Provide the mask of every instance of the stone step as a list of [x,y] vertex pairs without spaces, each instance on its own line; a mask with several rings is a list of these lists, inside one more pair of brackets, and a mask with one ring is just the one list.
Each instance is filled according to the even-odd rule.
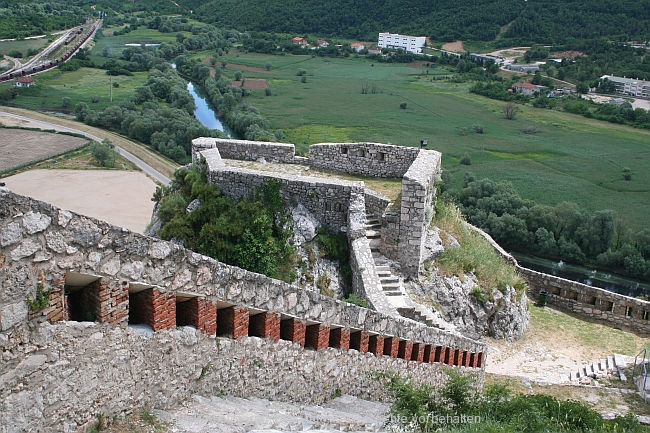
[[600,359],[599,362],[599,369],[602,371],[606,372],[610,369],[607,367],[607,363],[606,359]]
[[376,239],[381,237],[381,233],[378,231],[371,229],[366,228],[366,237],[369,239]]
[[609,356],[608,356],[606,360],[607,364],[608,371],[609,370],[614,370],[616,367],[614,363],[614,361],[613,357]]
[[397,290],[401,290],[401,284],[400,286],[399,282],[395,283],[393,282],[389,282],[391,283],[381,284],[381,285],[384,290],[389,289]]
[[389,296],[401,297],[403,295],[401,291],[383,291],[384,295]]
[[390,274],[392,275],[381,276],[380,274],[379,280],[380,278],[380,283],[384,286],[388,284],[399,284],[399,278]]
[[386,272],[391,273],[391,270],[389,266],[387,265],[376,265],[375,268],[378,273],[381,272]]

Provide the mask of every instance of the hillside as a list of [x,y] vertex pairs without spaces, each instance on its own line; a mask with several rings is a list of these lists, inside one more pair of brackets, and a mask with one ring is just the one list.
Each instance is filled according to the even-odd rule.
[[245,2],[233,0],[180,0],[173,2],[161,0],[135,0],[127,2],[112,0],[102,0],[92,3],[82,0],[68,2],[35,0],[17,2],[0,0],[0,37],[19,37],[52,32],[82,22],[86,16],[94,16],[99,11],[105,11],[110,22],[121,14],[144,11],[162,14],[181,14],[228,29],[317,35],[373,41],[379,32],[386,31],[427,36],[436,41],[468,40],[483,41],[498,41],[497,45],[560,44],[574,40],[604,38],[622,41],[648,41],[650,37],[650,0],[609,0],[601,3],[588,0],[549,1],[535,0],[440,0],[433,2],[425,0],[358,0],[303,1],[291,0],[252,0]]
[[241,2],[234,0],[215,0],[208,2],[183,0],[200,19],[220,26],[248,30],[334,36],[375,41],[378,32],[385,31],[422,35],[438,41],[450,41],[456,39],[490,41],[500,37],[504,44],[563,43],[573,39],[587,39],[603,37],[620,40],[638,40],[647,41],[650,36],[650,1],[618,0],[595,2],[589,0],[551,1],[492,0],[472,1],[441,0],[434,2],[423,0],[398,1],[394,0],[372,1],[333,0],[325,2],[312,1],[256,0]]

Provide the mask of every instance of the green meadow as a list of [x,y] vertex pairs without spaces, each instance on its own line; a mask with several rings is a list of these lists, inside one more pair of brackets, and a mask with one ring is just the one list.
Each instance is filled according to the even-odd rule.
[[[593,120],[567,113],[521,106],[514,120],[506,120],[503,114],[504,103],[468,93],[469,84],[435,79],[449,73],[434,66],[374,63],[363,58],[326,58],[307,56],[274,56],[232,53],[221,58],[229,62],[224,73],[233,74],[237,64],[262,68],[271,64],[270,71],[242,71],[246,78],[265,78],[273,94],[269,96],[262,90],[255,90],[249,100],[270,122],[271,128],[283,130],[286,141],[295,143],[299,152],[306,152],[309,144],[320,142],[369,141],[417,147],[422,139],[428,140],[429,148],[443,152],[443,167],[451,176],[452,186],[460,187],[465,173],[470,172],[477,177],[511,182],[523,197],[551,205],[564,201],[574,201],[587,210],[613,209],[635,230],[646,228],[650,209],[650,132]],[[471,165],[460,165],[460,159],[466,154],[470,156]],[[624,181],[623,168],[631,169],[631,181]],[[305,71],[305,82],[297,74],[300,69]],[[484,133],[474,132],[480,126]],[[364,87],[369,91],[362,95]]]
[[[131,76],[121,76],[109,77],[104,70],[89,68],[81,68],[76,71],[62,72],[56,69],[33,76],[37,85],[21,90],[18,97],[11,102],[23,108],[35,110],[57,111],[63,109],[63,98],[70,98],[70,103],[68,109],[74,109],[77,103],[84,102],[93,110],[102,110],[111,105],[117,105],[131,97],[135,88],[139,87],[147,81],[148,72],[135,73]],[[13,82],[0,84],[0,91],[14,84]],[[113,103],[110,102],[111,90],[112,90]]]
[[31,49],[36,50],[40,50],[49,44],[48,38],[39,38],[37,39],[24,39],[20,40],[8,41],[0,41],[0,54],[5,55],[9,54],[12,50],[18,50],[26,57],[29,50]]

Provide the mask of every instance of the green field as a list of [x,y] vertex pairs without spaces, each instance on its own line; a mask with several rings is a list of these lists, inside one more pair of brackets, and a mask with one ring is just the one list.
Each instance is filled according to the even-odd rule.
[[13,50],[17,50],[21,52],[23,56],[27,56],[27,53],[30,49],[39,50],[43,49],[49,43],[47,38],[41,38],[37,39],[20,40],[10,41],[4,41],[0,42],[0,55],[6,55]]
[[[21,107],[36,110],[62,110],[63,97],[70,97],[69,109],[73,109],[78,102],[86,102],[92,110],[102,110],[111,105],[117,105],[131,97],[135,88],[141,86],[147,80],[148,72],[135,73],[131,76],[118,76],[112,77],[112,83],[117,83],[119,87],[110,87],[111,79],[104,70],[89,68],[81,68],[77,71],[63,72],[57,69],[35,75],[36,85],[30,88],[20,89],[20,94],[13,102]],[[14,82],[0,84],[0,91],[14,84]],[[98,97],[99,101],[95,103],[91,102],[94,96]],[[111,88],[112,92],[113,102],[110,102]]]
[[[271,123],[271,128],[283,130],[286,141],[295,143],[299,151],[305,152],[308,145],[319,142],[369,141],[417,147],[422,139],[427,139],[431,148],[443,152],[443,169],[452,175],[452,185],[459,187],[466,172],[472,172],[479,178],[489,177],[498,181],[509,180],[523,196],[544,204],[574,201],[587,210],[614,209],[636,230],[646,227],[650,210],[650,132],[588,119],[571,114],[522,106],[514,121],[504,119],[503,103],[468,93],[469,84],[447,82],[434,79],[437,74],[445,75],[447,71],[415,65],[373,63],[363,58],[326,58],[306,56],[272,56],[249,54],[229,54],[223,58],[228,61],[227,74],[234,74],[234,64],[263,68],[270,63],[271,71],[243,71],[245,78],[266,78],[274,96],[266,96],[263,90],[254,91],[249,99]],[[471,166],[459,165],[460,158],[465,154],[471,155]],[[623,181],[623,167],[632,171],[632,181]],[[360,92],[364,83],[375,89],[376,94]],[[483,126],[484,134],[473,133],[473,125]],[[306,82],[302,84],[298,69],[306,70]],[[523,133],[526,127],[535,129],[536,133]],[[406,109],[400,109],[400,104],[406,102]]]

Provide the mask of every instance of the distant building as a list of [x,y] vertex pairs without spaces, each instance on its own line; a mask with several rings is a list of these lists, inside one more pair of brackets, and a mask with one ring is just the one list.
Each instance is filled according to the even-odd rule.
[[650,81],[641,80],[622,77],[618,77],[609,75],[603,75],[600,80],[607,79],[615,85],[615,93],[623,95],[648,98],[650,97]]
[[513,90],[518,93],[525,95],[531,96],[545,88],[544,86],[535,85],[530,83],[521,82],[517,82],[512,85]]
[[396,34],[386,33],[379,33],[377,46],[381,48],[400,48],[412,53],[418,54],[422,53],[422,49],[426,43],[426,37],[422,36],[419,37]]
[[294,37],[293,40],[292,39],[294,45],[307,46],[308,44],[307,40],[301,37]]
[[382,54],[382,50],[379,48],[375,46],[372,47],[368,49],[368,54],[373,54],[380,55]]
[[514,71],[526,72],[529,71],[537,71],[541,68],[539,68],[539,64],[507,64],[506,69]]
[[365,48],[364,44],[357,42],[351,44],[351,48],[356,52],[360,52],[361,51]]
[[21,77],[17,80],[16,85],[18,87],[22,87],[26,88],[30,87],[35,84],[35,80],[33,78],[26,76],[28,77]]
[[492,61],[496,64],[500,64],[504,63],[505,59],[504,57],[490,54],[486,54],[470,53],[470,59],[479,62],[479,61],[483,64],[488,63],[486,62]]
[[329,43],[327,41],[323,40],[318,40],[318,46],[322,48],[326,48],[329,47]]

